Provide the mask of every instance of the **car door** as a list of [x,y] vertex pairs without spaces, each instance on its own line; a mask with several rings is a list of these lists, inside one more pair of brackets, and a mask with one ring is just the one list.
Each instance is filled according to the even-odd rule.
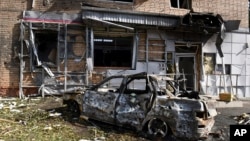
[[120,95],[117,101],[116,110],[116,122],[121,125],[126,126],[139,127],[141,124],[146,115],[147,111],[147,103],[149,100],[151,95],[147,89],[146,83],[146,79],[144,77],[143,79],[139,78],[138,79],[136,78],[127,83],[125,87],[123,92]]
[[82,107],[83,111],[83,114],[93,119],[98,120],[109,123],[114,123],[114,119],[115,111],[114,113],[115,105],[115,104],[119,95],[119,93],[117,89],[119,89],[121,82],[122,78],[115,78],[107,81],[101,85],[93,89],[86,91],[83,97],[83,103]]

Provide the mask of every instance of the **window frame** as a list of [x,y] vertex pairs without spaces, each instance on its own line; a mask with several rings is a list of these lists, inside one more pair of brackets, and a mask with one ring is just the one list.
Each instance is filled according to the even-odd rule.
[[[170,4],[171,8],[182,9],[191,9],[192,7],[192,0],[170,0]],[[178,2],[176,4],[176,7],[173,3],[174,1]],[[185,2],[187,3],[183,6],[181,6],[181,2],[183,4]]]
[[[133,37],[108,37],[104,35],[100,36],[101,35],[97,36],[94,36],[94,66],[99,67],[127,67],[131,66],[132,58],[132,54],[131,54],[133,47],[133,43],[132,45],[133,39]],[[125,44],[123,44],[122,40],[125,40]],[[121,57],[123,56],[129,56],[127,57]],[[124,63],[125,61],[125,64],[121,64]]]
[[[120,36],[122,31],[117,31],[116,32],[114,28],[112,32],[110,27],[109,30],[103,30],[99,29],[97,30],[93,28],[89,28],[89,30],[85,32],[87,33],[85,34],[89,34],[90,43],[88,43],[86,44],[88,48],[87,54],[88,58],[92,58],[92,61],[91,61],[93,65],[91,66],[100,68],[105,67],[106,69],[106,66],[96,66],[94,63],[95,56],[94,53],[95,48],[94,45],[95,36],[112,37],[116,37],[118,34],[120,38]],[[124,33],[128,33],[126,34],[121,37],[131,36],[132,42],[130,52],[131,50],[131,59],[130,66],[128,67],[119,67],[121,68],[125,68],[136,69],[137,56],[138,44],[138,36],[136,32],[129,32],[126,30],[124,30]],[[107,28],[102,28],[105,29]],[[110,67],[112,66],[107,66]],[[117,29],[119,30],[119,28]]]
[[[225,68],[224,67],[225,71],[225,75],[231,75],[232,71],[231,64],[224,64]],[[223,67],[222,69],[223,65],[222,67],[223,64],[216,64],[216,69],[215,67],[216,72],[221,72],[219,73],[223,74]]]
[[[216,53],[204,53],[203,56],[203,65],[205,74],[214,74],[216,70]],[[207,71],[205,67],[207,65],[213,65],[211,67],[212,71]],[[206,57],[211,57],[211,60],[208,61],[207,59],[206,61]]]

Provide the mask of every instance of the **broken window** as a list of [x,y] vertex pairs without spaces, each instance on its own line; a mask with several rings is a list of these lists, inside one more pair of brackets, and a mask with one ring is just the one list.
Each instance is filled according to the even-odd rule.
[[191,9],[191,0],[170,0],[171,4],[171,7],[178,8],[187,9]]
[[127,89],[131,90],[135,90],[146,91],[146,84],[147,82],[145,78],[142,78],[138,79],[134,79],[130,82],[128,83],[127,88]]
[[133,49],[133,36],[122,36],[110,37],[103,35],[96,35],[94,38],[94,66],[103,67],[132,67]]
[[214,53],[204,53],[204,59],[203,57],[204,61],[203,59],[204,63],[204,68],[205,74],[213,74],[215,69],[215,58],[216,54]]
[[57,55],[57,39],[58,33],[55,31],[43,30],[41,31],[36,31],[35,34],[35,43],[37,50],[38,57],[40,61],[44,64],[51,66],[51,67],[56,65]]
[[[231,65],[229,64],[225,64],[225,74],[229,74],[227,75],[231,74]],[[221,74],[223,74],[223,71],[222,64],[217,64],[216,70],[217,74],[219,72]]]

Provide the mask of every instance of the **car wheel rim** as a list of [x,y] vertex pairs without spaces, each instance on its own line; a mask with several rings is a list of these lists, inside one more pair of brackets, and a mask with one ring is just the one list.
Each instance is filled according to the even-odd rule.
[[152,136],[157,136],[161,135],[159,136],[164,137],[166,136],[168,132],[168,128],[166,123],[163,121],[159,119],[155,118],[153,120],[152,118],[149,122],[148,126],[148,130],[149,134],[154,135]]

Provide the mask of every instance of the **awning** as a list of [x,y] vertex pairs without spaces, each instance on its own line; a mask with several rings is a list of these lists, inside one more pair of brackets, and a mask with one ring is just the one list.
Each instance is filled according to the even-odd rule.
[[81,14],[70,14],[62,13],[52,12],[48,12],[30,11],[24,11],[23,14],[23,21],[28,22],[34,22],[51,23],[55,23],[72,24],[82,24],[82,18]]
[[92,7],[83,6],[82,9],[83,10],[82,15],[83,20],[88,20],[88,19],[102,22],[108,22],[125,23],[129,24],[146,25],[152,26],[171,27],[176,27],[179,25],[180,21],[180,17],[178,16],[162,14],[149,13],[143,12],[139,12],[123,10],[108,9]]

